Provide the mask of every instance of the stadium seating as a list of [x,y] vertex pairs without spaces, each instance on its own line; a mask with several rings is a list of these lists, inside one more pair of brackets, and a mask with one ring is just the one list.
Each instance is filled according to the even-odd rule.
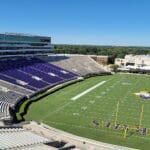
[[43,137],[29,131],[27,131],[21,128],[9,128],[7,129],[3,128],[5,129],[0,129],[0,148],[1,150],[12,149],[22,149],[23,147],[35,145],[42,144],[46,143],[51,142],[51,141]]
[[72,150],[70,149],[75,150],[76,148],[76,146],[70,142],[65,142],[61,140],[57,140],[50,135],[50,136],[46,134],[41,133],[28,128],[23,128],[20,124],[19,126],[15,125],[17,126],[0,127],[0,150],[9,150],[7,149],[16,150]]
[[10,118],[10,115],[9,108],[15,105],[19,101],[25,97],[25,96],[19,94],[14,92],[15,91],[1,91],[0,89],[0,120],[3,118]]
[[16,102],[24,97],[26,97],[21,95],[17,93],[16,93],[13,91],[3,92],[5,91],[0,91],[0,101],[6,102],[11,104],[15,104]]
[[80,76],[85,76],[91,74],[99,74],[106,73],[106,71],[99,66],[101,65],[99,65],[91,58],[89,57],[91,56],[79,55],[49,55],[51,56],[46,57],[48,56],[40,56],[40,58],[49,62],[52,64],[53,64],[60,67],[68,70],[77,74],[82,75]]
[[0,118],[7,117],[9,116],[9,106],[10,104],[6,102],[0,101]]
[[0,121],[2,117],[8,116],[9,112],[9,108],[10,104],[12,106],[16,105],[19,101],[27,97],[30,97],[36,93],[49,88],[53,86],[70,80],[75,79],[79,76],[75,74],[49,63],[45,61],[41,60],[37,58],[31,57],[29,58],[21,57],[19,58],[1,59],[0,62]]
[[26,89],[22,87],[18,87],[18,86],[5,81],[0,80],[0,86],[4,87],[11,91],[13,91],[22,95],[25,95],[29,97],[29,96],[33,94],[33,91],[32,91],[28,89]]
[[10,83],[13,84],[23,87],[32,91],[40,91],[40,90],[63,82],[69,80],[76,78],[77,76],[76,74],[72,73],[60,68],[48,63],[36,58],[20,58],[18,59],[1,60],[0,63],[0,79]]

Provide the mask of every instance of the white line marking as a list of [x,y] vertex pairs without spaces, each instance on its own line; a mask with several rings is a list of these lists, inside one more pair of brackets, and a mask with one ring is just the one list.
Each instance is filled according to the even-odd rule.
[[91,91],[105,83],[107,81],[103,81],[90,88],[81,93],[76,96],[71,98],[71,100],[75,101],[76,100],[88,93],[91,92]]

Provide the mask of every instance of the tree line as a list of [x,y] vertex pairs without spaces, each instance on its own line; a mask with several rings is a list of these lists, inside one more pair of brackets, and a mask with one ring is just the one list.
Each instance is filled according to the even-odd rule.
[[56,44],[52,46],[54,46],[54,52],[57,53],[73,54],[77,54],[92,55],[110,55],[116,58],[116,57],[119,58],[124,58],[125,55],[130,54],[140,55],[145,54],[150,54],[150,47],[130,47],[114,46],[101,46],[85,45],[62,45],[64,44],[60,45]]

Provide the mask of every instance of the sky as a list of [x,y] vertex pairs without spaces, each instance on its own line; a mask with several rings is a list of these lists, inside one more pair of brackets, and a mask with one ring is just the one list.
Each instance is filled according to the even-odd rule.
[[25,33],[52,36],[52,43],[63,44],[76,44],[109,45],[132,46],[150,46],[150,0],[1,0],[0,7],[0,32],[10,32]]

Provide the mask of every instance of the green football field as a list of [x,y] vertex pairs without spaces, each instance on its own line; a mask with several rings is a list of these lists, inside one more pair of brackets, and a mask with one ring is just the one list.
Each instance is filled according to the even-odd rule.
[[[150,76],[146,75],[117,74],[113,75],[92,77],[85,80],[66,87],[34,103],[30,106],[27,114],[25,117],[26,120],[33,120],[45,123],[53,127],[81,136],[93,139],[104,142],[120,145],[141,149],[149,149],[150,145],[150,100],[143,100],[139,97],[134,94],[143,91],[150,91]],[[136,127],[140,125],[142,129],[143,127],[148,129],[147,135],[142,135],[138,132],[136,132]],[[128,131],[123,130],[123,125],[128,125]],[[118,129],[114,129],[115,124],[120,124]],[[111,125],[108,129],[106,126],[110,121]]]

